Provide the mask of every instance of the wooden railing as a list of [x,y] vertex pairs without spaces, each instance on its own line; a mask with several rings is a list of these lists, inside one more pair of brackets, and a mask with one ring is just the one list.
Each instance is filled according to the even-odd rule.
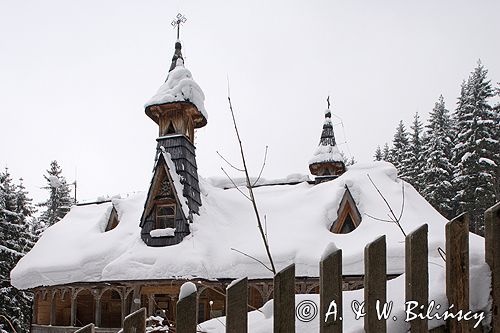
[[[468,218],[467,214],[463,214],[446,224],[446,294],[449,304],[454,304],[454,310],[469,310],[469,246]],[[386,271],[386,238],[382,236],[366,246],[364,255],[365,275],[364,299],[365,303],[364,330],[369,333],[383,333],[387,331],[387,322],[376,315],[376,301],[384,303],[386,299],[387,276]],[[405,237],[405,265],[406,273],[405,300],[427,305],[429,301],[428,240],[428,226],[424,225]],[[320,333],[343,333],[342,321],[336,320],[339,316],[327,316],[330,304],[333,300],[337,305],[337,313],[342,317],[342,251],[338,249],[327,255],[320,263]],[[500,202],[485,212],[485,256],[492,272],[492,316],[490,333],[500,333]],[[294,333],[296,316],[295,301],[295,265],[290,265],[275,275],[274,280],[273,333]],[[248,333],[247,279],[244,278],[230,285],[226,291],[226,333]],[[176,324],[169,332],[182,333],[198,333],[196,291],[177,301]],[[434,329],[429,332],[472,333],[484,331],[481,325],[474,329],[473,322],[463,320],[449,319],[445,325]],[[145,333],[146,312],[143,308],[126,317],[123,323],[123,333]],[[428,333],[428,320],[418,318],[409,322],[409,333]],[[82,333],[94,333],[93,324],[76,331]],[[425,306],[420,312],[426,313]]]

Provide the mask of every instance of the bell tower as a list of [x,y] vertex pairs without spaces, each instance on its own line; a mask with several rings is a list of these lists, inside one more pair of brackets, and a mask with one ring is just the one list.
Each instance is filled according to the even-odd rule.
[[[207,124],[207,115],[204,105],[204,93],[194,80],[190,71],[185,68],[181,42],[178,38],[175,44],[175,50],[167,77],[165,81],[154,96],[145,105],[145,114],[158,125],[158,135],[156,148],[155,169],[141,221],[142,231],[141,235],[144,242],[150,246],[166,246],[179,243],[189,232],[189,223],[193,218],[193,214],[199,214],[199,208],[202,204],[200,194],[194,143],[194,130]],[[179,29],[181,24],[185,22],[185,17],[179,14],[172,24],[177,30],[177,37],[179,37]]]

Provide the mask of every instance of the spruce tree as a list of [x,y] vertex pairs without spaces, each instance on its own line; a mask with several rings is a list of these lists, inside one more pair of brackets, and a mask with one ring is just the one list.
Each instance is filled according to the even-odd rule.
[[65,178],[62,174],[62,170],[58,163],[55,160],[50,163],[50,168],[46,171],[48,175],[43,175],[47,182],[47,186],[43,188],[49,190],[50,195],[48,200],[38,205],[41,207],[45,207],[45,208],[40,217],[40,221],[46,228],[54,224],[63,218],[67,213],[73,203],[73,201],[70,195],[70,189]]
[[[26,292],[20,291],[13,287],[10,283],[10,272],[25,253],[30,250],[34,242],[27,220],[33,212],[29,207],[29,205],[22,202],[22,197],[19,197],[19,190],[13,185],[11,177],[7,169],[0,175],[0,314],[4,315],[12,324],[17,332],[28,332],[30,327],[31,317],[32,295]],[[10,331],[10,327],[0,324],[0,328]],[[22,195],[26,195],[26,202],[30,201],[25,190]]]
[[467,81],[462,84],[461,94],[459,98],[456,113],[457,144],[453,147],[453,154],[456,167],[454,184],[457,191],[456,199],[460,211],[467,211],[470,215],[470,229],[482,235],[484,231],[484,222],[483,215],[485,210],[494,204],[496,199],[495,194],[499,190],[494,188],[498,182],[498,169],[500,161],[500,149],[498,133],[498,113],[488,104],[488,100],[493,96],[493,90],[490,82],[487,78],[487,71],[479,61],[478,65],[470,75]]
[[381,147],[380,149],[380,145],[377,145],[377,147],[374,154],[374,161],[381,161],[383,157]]
[[386,142],[384,145],[384,147],[382,153],[382,160],[387,161],[389,161],[390,157],[390,151],[388,143]]
[[409,154],[408,159],[409,162],[407,166],[408,172],[407,176],[407,180],[420,192],[425,185],[421,175],[423,171],[424,162],[423,141],[423,125],[417,112],[415,115],[413,123],[411,127],[412,133],[411,131],[410,143],[408,153]]
[[453,174],[453,165],[450,159],[454,136],[452,123],[449,112],[446,108],[442,94],[430,114],[429,122],[426,128],[426,140],[423,148],[426,158],[424,162],[424,173],[423,178],[425,185],[422,189],[422,193],[428,202],[445,217],[449,219],[453,217],[453,205],[452,201],[453,195],[453,188],[452,184]]
[[390,157],[389,162],[393,163],[398,171],[399,177],[405,180],[408,180],[410,166],[409,155],[409,143],[408,134],[404,125],[402,121],[400,121],[396,129],[396,132],[394,136],[392,147],[390,151]]

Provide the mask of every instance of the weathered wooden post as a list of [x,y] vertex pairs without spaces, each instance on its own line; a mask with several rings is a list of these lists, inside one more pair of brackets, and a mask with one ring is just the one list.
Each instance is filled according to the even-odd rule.
[[366,333],[385,333],[387,328],[385,318],[378,318],[378,314],[377,307],[381,313],[386,302],[386,282],[387,278],[386,261],[386,237],[382,236],[369,244],[365,247],[364,256],[365,273],[364,282],[364,310],[366,314],[364,317],[364,328]]
[[485,257],[492,273],[492,289],[491,293],[492,299],[492,333],[500,333],[500,201],[485,212]]
[[145,333],[146,329],[146,308],[142,308],[126,316],[123,322],[123,333]]
[[92,323],[83,327],[78,329],[79,330],[74,331],[74,333],[94,333],[95,331],[94,323],[93,325]]
[[[429,282],[428,265],[428,226],[426,223],[413,232],[406,236],[405,245],[405,277],[406,281],[405,298],[406,302],[416,302],[416,306],[412,312],[425,314],[427,310],[429,299],[428,280]],[[410,322],[410,333],[428,333],[428,320],[416,318]],[[421,305],[425,305],[423,309],[420,308]]]
[[247,289],[248,279],[244,278],[233,283],[226,290],[226,333],[246,333],[248,329],[248,287]]
[[274,328],[273,333],[295,333],[295,265],[292,264],[276,274],[274,278],[274,310],[273,308],[274,318],[273,326]]
[[[453,311],[456,312],[462,310],[465,312],[469,310],[469,243],[468,239],[469,235],[469,218],[467,213],[463,213],[446,224],[446,294],[449,302],[449,306],[453,305]],[[469,332],[469,324],[466,320],[459,321],[450,318],[447,324],[450,332],[457,333],[462,333]]]
[[197,303],[196,286],[191,282],[185,282],[181,287],[179,298],[176,307],[176,333],[195,333],[197,325]]
[[342,250],[338,249],[323,258],[320,264],[320,333],[342,333],[342,320],[341,318],[343,314],[342,307]]

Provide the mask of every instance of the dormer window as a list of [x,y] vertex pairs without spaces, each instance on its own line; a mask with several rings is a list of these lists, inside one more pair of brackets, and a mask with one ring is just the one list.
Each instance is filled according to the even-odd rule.
[[330,229],[331,232],[339,234],[346,234],[351,232],[358,227],[361,222],[361,215],[358,210],[354,200],[347,186],[337,212],[338,216],[337,220],[333,223]]
[[174,205],[169,204],[167,205],[158,205],[156,211],[156,222],[155,229],[175,228],[175,218],[176,206]]

